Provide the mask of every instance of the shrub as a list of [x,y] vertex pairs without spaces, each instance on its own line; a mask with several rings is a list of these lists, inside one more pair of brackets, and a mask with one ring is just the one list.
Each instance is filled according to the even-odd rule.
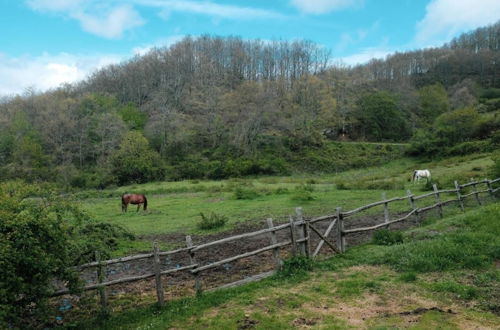
[[403,235],[401,232],[386,230],[388,229],[384,229],[382,230],[376,231],[373,237],[373,243],[377,245],[393,245],[403,243]]
[[62,198],[47,186],[28,185],[18,182],[0,183],[0,328],[9,327],[31,328],[31,322],[39,323],[47,320],[48,316],[47,300],[54,290],[53,285],[55,279],[65,282],[72,291],[77,291],[80,283],[73,267],[78,263],[93,260],[95,250],[99,250],[104,257],[109,256],[111,250],[117,247],[117,240],[124,237],[131,239],[134,237],[123,229],[111,224],[102,224],[93,221],[70,201]]
[[305,202],[314,200],[315,198],[309,191],[305,190],[297,190],[291,197],[292,200],[294,201],[298,201]]
[[238,187],[237,187],[234,192],[234,198],[238,200],[249,200],[257,198],[259,195],[259,193],[252,188]]
[[284,261],[283,265],[277,275],[278,277],[285,278],[303,276],[307,274],[307,272],[312,270],[315,262],[311,259],[303,256],[296,256],[285,260]]
[[209,230],[218,228],[222,227],[226,224],[228,220],[226,216],[217,214],[213,212],[208,216],[207,216],[202,212],[200,213],[201,219],[197,224],[198,229],[203,230]]

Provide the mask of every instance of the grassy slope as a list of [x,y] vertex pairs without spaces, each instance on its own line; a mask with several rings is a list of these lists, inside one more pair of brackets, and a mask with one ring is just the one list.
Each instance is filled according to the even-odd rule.
[[312,272],[297,272],[290,276],[276,277],[238,288],[209,293],[197,298],[189,298],[172,302],[161,312],[151,307],[124,312],[104,322],[80,324],[82,328],[100,327],[108,329],[162,329],[170,327],[192,329],[230,329],[252,325],[259,329],[285,329],[293,327],[310,327],[318,329],[339,329],[354,328],[387,329],[401,328],[424,329],[436,328],[445,329],[468,328],[494,329],[500,327],[500,229],[500,202],[438,221],[431,221],[425,225],[406,232],[404,244],[392,246],[367,245],[351,248],[346,254],[314,263]]
[[[405,188],[410,188],[417,194],[423,185],[416,187],[408,182],[414,168],[429,168],[442,187],[451,187],[454,179],[458,179],[462,182],[469,177],[487,177],[486,170],[492,162],[488,154],[452,158],[432,163],[419,163],[415,160],[405,158],[389,162],[383,166],[346,171],[338,174],[310,175],[283,177],[268,177],[211,181],[159,182],[121,187],[114,190],[81,194],[83,206],[92,215],[99,220],[123,225],[137,235],[145,235],[144,239],[131,243],[124,244],[117,253],[126,254],[136,250],[150,249],[149,235],[167,234],[172,232],[199,233],[196,229],[196,223],[200,218],[200,212],[208,213],[213,212],[227,216],[230,222],[222,230],[230,229],[235,223],[268,218],[282,219],[293,213],[296,206],[302,206],[306,215],[310,216],[332,213],[338,205],[347,210],[379,199],[382,191],[387,191],[388,197],[405,195]],[[121,214],[119,195],[125,191],[146,193],[149,198],[149,211],[136,213],[133,205],[127,214]],[[259,195],[253,199],[236,199],[234,192],[238,188],[255,192]],[[305,186],[314,189],[310,194],[314,199],[306,201],[300,191]],[[107,196],[111,197],[92,197],[92,195]],[[337,190],[339,186],[349,190]]]

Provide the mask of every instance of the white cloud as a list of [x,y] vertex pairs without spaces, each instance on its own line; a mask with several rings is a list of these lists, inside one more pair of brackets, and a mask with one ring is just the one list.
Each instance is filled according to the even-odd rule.
[[123,32],[144,24],[145,22],[138,12],[130,5],[126,4],[119,5],[112,7],[109,6],[110,2],[105,6],[91,0],[30,0],[26,2],[29,7],[37,11],[58,13],[79,21],[83,30],[99,36],[111,39],[120,38],[123,34]]
[[249,7],[245,7],[232,5],[225,5],[219,4],[209,1],[170,0],[128,0],[133,3],[144,6],[154,7],[162,9],[161,14],[162,17],[169,17],[171,11],[181,12],[185,12],[206,15],[222,18],[231,19],[262,19],[283,18],[283,15],[274,11],[267,10]]
[[64,83],[72,83],[86,78],[88,74],[97,69],[110,64],[119,62],[125,58],[122,56],[109,54],[100,56],[96,55],[91,56],[87,55],[75,55],[64,53],[53,55],[46,53],[36,57],[32,56],[10,57],[0,53],[0,95],[8,95],[21,94],[27,87],[33,87],[37,90],[44,91],[48,89],[57,87]]
[[323,14],[342,9],[359,6],[363,3],[363,0],[292,0],[291,3],[292,5],[302,12],[306,14]]
[[493,23],[500,19],[500,1],[496,0],[433,0],[426,6],[426,15],[417,25],[417,32],[415,40],[416,46],[421,47],[438,46],[460,33]]
[[76,12],[72,14],[72,17],[79,20],[84,30],[91,33],[108,38],[112,39],[121,37],[124,31],[131,29],[144,24],[144,21],[136,11],[129,6],[122,6],[111,9],[107,15],[101,17],[87,14],[83,12]]
[[359,64],[363,64],[368,62],[373,59],[383,59],[388,55],[393,53],[394,51],[388,49],[384,47],[369,47],[363,49],[358,53],[347,56],[333,59],[335,63],[339,61],[343,64],[345,64],[353,66]]

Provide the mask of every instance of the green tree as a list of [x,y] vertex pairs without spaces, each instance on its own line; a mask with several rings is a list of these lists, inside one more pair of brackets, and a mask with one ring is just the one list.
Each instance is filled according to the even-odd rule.
[[431,124],[435,118],[449,110],[449,102],[447,93],[444,87],[441,84],[437,83],[436,84],[425,86],[421,88],[418,92],[420,101],[420,118],[423,123],[427,124]]
[[119,184],[136,183],[142,183],[153,180],[160,180],[164,178],[164,168],[159,154],[150,148],[148,140],[138,131],[129,131],[124,137],[118,150],[112,155],[112,174],[116,176]]
[[462,142],[467,141],[473,138],[476,132],[480,118],[479,114],[475,108],[464,108],[445,113],[437,117],[433,125],[437,137],[444,140],[445,143],[450,146]]
[[406,140],[409,136],[409,129],[404,117],[403,113],[398,107],[395,97],[390,93],[383,91],[378,91],[362,96],[358,103],[357,117],[359,128],[367,139],[373,141],[382,141],[386,140],[393,141],[399,141]]
[[146,114],[138,110],[136,106],[129,102],[128,104],[120,108],[118,112],[123,120],[127,125],[129,129],[139,130],[143,129],[147,120]]

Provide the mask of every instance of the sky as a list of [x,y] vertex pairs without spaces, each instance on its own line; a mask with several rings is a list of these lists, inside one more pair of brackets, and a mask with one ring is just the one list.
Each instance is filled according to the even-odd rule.
[[310,40],[330,50],[332,61],[352,65],[366,62],[372,58],[382,58],[393,52],[439,46],[461,33],[494,23],[500,19],[500,0],[234,0],[109,0],[105,1],[89,0],[0,0],[0,96],[22,94],[29,90],[43,91],[86,78],[93,71],[106,65],[120,62],[145,53],[153,47],[168,46],[188,35],[239,36],[244,39],[277,40]]

